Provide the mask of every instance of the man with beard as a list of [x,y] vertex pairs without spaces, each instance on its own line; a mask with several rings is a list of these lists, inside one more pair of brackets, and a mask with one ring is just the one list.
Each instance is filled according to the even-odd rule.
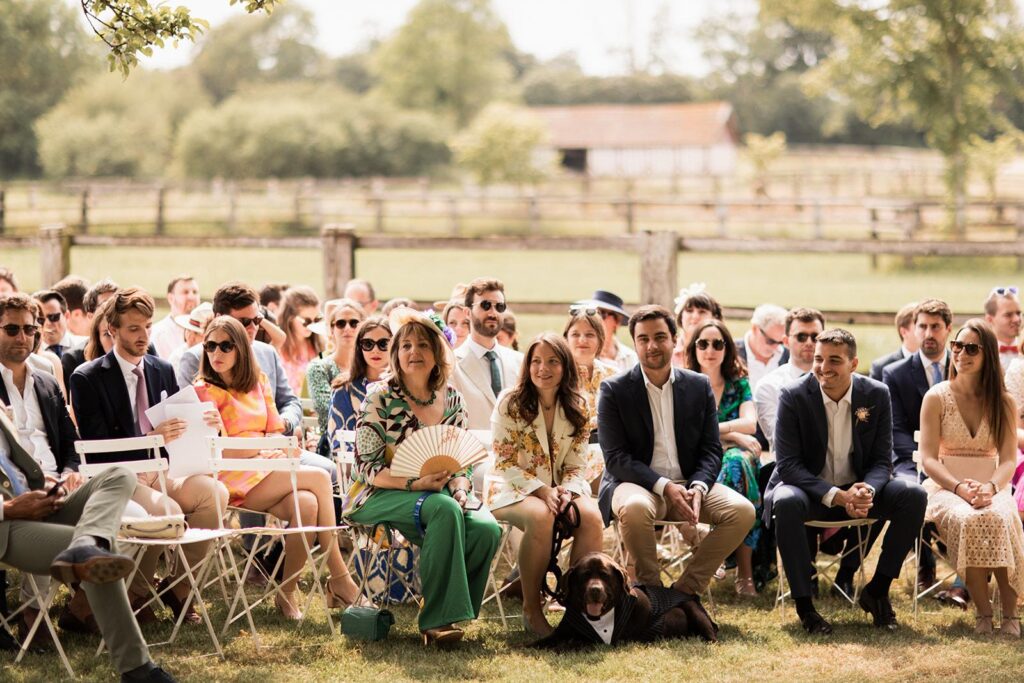
[[737,548],[754,523],[755,509],[745,497],[716,482],[723,458],[715,398],[707,376],[670,367],[677,329],[672,313],[659,305],[640,306],[628,322],[640,365],[603,383],[598,406],[598,432],[606,466],[599,490],[599,504],[607,524],[615,514],[629,558],[628,567],[642,585],[662,585],[654,526],[656,519],[711,524],[713,528],[694,553],[681,578],[672,586],[697,602],[722,561]]
[[497,279],[487,278],[477,278],[467,285],[464,303],[470,312],[471,333],[465,342],[455,350],[456,367],[452,377],[452,383],[464,397],[469,429],[489,430],[491,418],[498,396],[502,391],[515,385],[518,380],[524,354],[498,344],[496,339],[501,327],[506,306],[503,283]]
[[1020,357],[1017,341],[1021,328],[1022,319],[1020,302],[1018,296],[1018,288],[1014,286],[1000,286],[992,289],[984,303],[985,319],[992,327],[999,343],[1000,360],[1004,374],[1009,367],[1011,362]]

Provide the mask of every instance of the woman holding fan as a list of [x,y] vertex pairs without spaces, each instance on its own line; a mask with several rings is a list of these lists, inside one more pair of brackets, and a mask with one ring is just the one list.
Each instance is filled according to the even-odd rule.
[[555,518],[574,502],[580,524],[574,529],[571,563],[587,553],[601,551],[603,522],[596,503],[590,498],[591,487],[585,476],[585,457],[589,435],[587,402],[581,391],[577,365],[565,340],[551,332],[536,337],[527,349],[517,386],[501,394],[492,419],[496,471],[504,476],[504,486],[490,503],[497,517],[525,531],[519,549],[519,561],[523,590],[523,625],[528,632],[540,636],[549,635],[553,630],[544,617],[540,588],[552,553],[552,537]]
[[366,527],[385,522],[421,548],[419,567],[423,600],[418,623],[426,645],[453,643],[464,636],[455,623],[476,618],[501,533],[492,515],[484,509],[472,509],[476,502],[472,495],[472,468],[411,478],[395,476],[390,470],[397,448],[418,430],[439,424],[465,428],[466,418],[462,397],[447,381],[453,366],[451,347],[440,318],[402,307],[391,312],[388,322],[394,335],[390,347],[390,366],[394,375],[384,384],[373,387],[364,400],[356,425],[356,472],[343,515],[352,522]]

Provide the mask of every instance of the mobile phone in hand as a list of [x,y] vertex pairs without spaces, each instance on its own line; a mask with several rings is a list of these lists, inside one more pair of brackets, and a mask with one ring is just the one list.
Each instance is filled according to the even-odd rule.
[[468,498],[463,508],[466,511],[476,511],[481,509],[483,504],[481,500],[472,496],[471,498]]
[[48,490],[46,494],[48,496],[56,496],[60,490],[62,486],[66,483],[66,479],[61,479],[56,482],[53,487]]

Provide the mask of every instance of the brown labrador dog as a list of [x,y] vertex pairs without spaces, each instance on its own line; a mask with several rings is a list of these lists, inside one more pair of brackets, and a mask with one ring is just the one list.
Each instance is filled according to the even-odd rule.
[[703,609],[687,596],[673,589],[656,586],[629,585],[625,570],[604,553],[590,553],[579,559],[564,576],[565,613],[561,622],[552,634],[537,642],[535,646],[552,648],[596,644],[615,645],[628,642],[650,642],[664,638],[680,638],[696,636],[708,641],[717,641],[714,625]]

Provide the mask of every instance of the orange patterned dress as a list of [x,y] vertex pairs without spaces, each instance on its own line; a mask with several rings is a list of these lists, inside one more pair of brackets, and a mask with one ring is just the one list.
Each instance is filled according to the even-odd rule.
[[[257,387],[248,393],[224,389],[199,380],[194,384],[199,400],[215,403],[223,422],[226,437],[257,437],[283,433],[285,425],[277,410],[274,400],[274,392],[266,375],[261,373]],[[240,505],[251,490],[267,476],[269,472],[222,472],[217,476],[229,490],[231,505]],[[274,457],[278,452],[261,452],[259,457]]]

